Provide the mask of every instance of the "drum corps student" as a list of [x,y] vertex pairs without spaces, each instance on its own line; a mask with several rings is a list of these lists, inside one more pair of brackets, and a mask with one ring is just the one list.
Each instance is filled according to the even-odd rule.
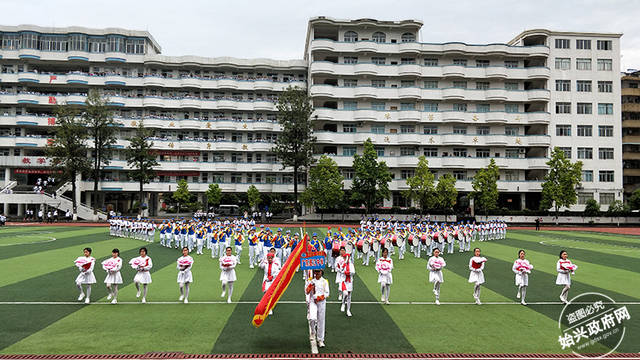
[[324,348],[325,326],[326,300],[329,296],[330,289],[328,281],[323,278],[324,271],[321,269],[317,269],[313,271],[313,278],[308,280],[305,290],[308,307],[308,311],[307,318],[309,322],[310,332],[310,340],[312,341],[317,340],[317,345]]
[[393,264],[393,260],[389,256],[389,252],[387,248],[382,250],[382,257],[377,260],[376,265],[376,270],[378,273],[378,283],[380,283],[381,291],[381,301],[385,303],[385,304],[389,304],[390,285],[391,285],[393,281],[392,276]]
[[346,253],[346,249],[342,246],[340,249],[340,255],[336,261],[336,265],[337,272],[336,277],[340,282],[340,290],[342,294],[341,312],[346,311],[346,315],[351,318],[352,315],[351,310],[351,302],[353,287],[353,278],[355,274],[355,268],[350,255]]

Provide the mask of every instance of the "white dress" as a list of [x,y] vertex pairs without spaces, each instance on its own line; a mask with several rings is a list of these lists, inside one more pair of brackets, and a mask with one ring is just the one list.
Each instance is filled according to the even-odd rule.
[[[219,260],[221,272],[220,279],[223,283],[232,282],[236,280],[235,266],[237,265],[237,257],[232,255],[230,256],[224,255]],[[229,266],[223,266],[223,264],[229,264]]]
[[[264,270],[263,282],[262,287],[263,292],[266,292],[272,284],[279,272],[281,268],[279,262],[274,259],[271,265],[270,270],[268,261],[261,262],[259,266]],[[271,275],[271,280],[268,279]]]
[[[336,267],[337,271],[336,278],[336,282],[340,284],[341,291],[345,291],[349,292],[353,291],[353,283],[355,272],[355,268],[350,255],[346,257],[339,256],[336,261]],[[349,276],[345,275],[348,271]]]
[[530,274],[533,267],[526,259],[522,260],[520,259],[516,259],[513,265],[512,269],[515,274],[515,286],[528,286],[528,274]]
[[123,282],[120,271],[122,267],[122,260],[121,257],[111,258],[106,261],[116,262],[116,266],[110,269],[105,268],[105,262],[101,263],[103,264],[103,268],[106,272],[106,276],[104,282],[104,283],[109,284],[122,284]]
[[[84,257],[79,257],[76,261],[76,265],[80,272],[77,277],[75,281],[76,284],[92,284],[96,283],[96,279],[93,273],[95,262],[95,258],[91,257],[86,257],[82,256]],[[80,265],[78,265],[78,261],[82,260],[89,263],[90,263],[90,267],[87,269]]]
[[559,259],[557,263],[557,271],[558,273],[556,281],[556,285],[571,285],[571,275],[574,271],[562,269],[564,268],[573,266],[578,267],[574,265],[568,260]]
[[389,285],[393,283],[392,273],[393,267],[393,260],[390,258],[382,258],[382,257],[377,260],[376,265],[376,269],[378,272],[378,283],[385,284],[389,284]]
[[130,263],[134,261],[138,261],[138,263],[143,264],[136,268],[137,272],[133,279],[134,283],[147,284],[152,283],[151,275],[150,274],[150,270],[153,266],[151,258],[148,256],[144,257],[140,256],[133,259]]
[[[482,257],[477,257],[475,256],[470,259],[469,264],[470,275],[469,276],[468,282],[473,283],[476,285],[484,284],[485,280],[483,272],[484,266],[485,266],[486,258]],[[471,265],[475,262],[476,263],[481,263],[480,268],[476,269]]]
[[445,260],[441,257],[431,256],[428,261],[427,266],[427,270],[429,270],[429,282],[433,283],[438,282],[442,283],[444,282],[442,270],[446,265]]
[[[193,278],[191,270],[194,261],[190,255],[180,257],[177,261],[177,268],[179,271],[177,277],[177,283],[193,283]],[[190,264],[183,270],[181,263],[186,264]]]

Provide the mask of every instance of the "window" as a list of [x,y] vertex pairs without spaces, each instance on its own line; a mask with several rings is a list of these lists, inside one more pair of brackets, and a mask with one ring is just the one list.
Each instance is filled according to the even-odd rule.
[[612,91],[612,81],[598,81],[598,92],[611,93]]
[[505,90],[511,90],[511,91],[515,90],[519,90],[519,87],[517,82],[505,82]]
[[506,149],[505,150],[505,157],[508,158],[519,158],[520,156],[519,154],[520,152],[518,148],[508,148]]
[[592,104],[590,103],[577,103],[577,114],[592,114]]
[[374,148],[378,157],[384,157],[385,155],[385,151],[384,147],[376,147]]
[[383,102],[372,102],[372,104],[371,106],[373,110],[385,110],[385,103]]
[[106,52],[107,44],[107,42],[105,38],[89,38],[89,52],[96,53],[102,53]]
[[423,105],[425,113],[426,112],[438,112],[438,103],[425,103]]
[[342,174],[345,180],[349,180],[353,179],[354,175],[354,171],[350,169],[343,169],[342,172]]
[[21,35],[22,39],[21,40],[21,44],[23,49],[37,49],[38,45],[38,35],[34,33],[24,32]]
[[358,62],[358,57],[346,56],[343,59],[343,63],[346,64],[357,64]]
[[242,134],[243,133],[232,133],[231,136],[231,141],[234,142],[242,142],[243,139]]
[[467,60],[465,59],[453,59],[453,65],[462,66],[467,66]]
[[405,180],[410,178],[414,176],[414,170],[401,170],[401,179]]
[[587,137],[591,137],[592,135],[592,126],[590,125],[577,125],[577,136]]
[[377,43],[385,43],[386,41],[386,34],[382,32],[374,32],[372,36],[372,40]]
[[505,104],[505,112],[510,113],[517,113],[519,112],[519,108],[518,104]]
[[405,87],[415,87],[415,81],[413,80],[401,80],[401,82],[400,86],[404,88]]
[[[593,193],[578,193],[577,198],[578,196],[577,201],[579,205],[586,205],[589,200],[593,200],[595,198],[594,197]],[[584,173],[583,171],[583,175],[584,177]],[[592,173],[591,176],[593,175]]]
[[591,40],[583,40],[580,39],[576,40],[576,49],[582,49],[587,50],[591,49]]
[[555,58],[555,69],[558,70],[570,70],[571,59],[569,58]]
[[438,66],[438,59],[428,58],[429,59],[424,59],[424,66],[429,67],[434,67]]
[[567,159],[571,159],[572,151],[571,147],[559,147],[560,151],[562,151]]
[[373,80],[372,79],[371,84],[372,87],[383,88],[385,87],[385,80]]
[[457,104],[453,104],[453,111],[467,112],[467,104],[461,104],[455,103]]
[[242,163],[243,161],[243,154],[241,153],[231,153],[231,162],[234,163]]
[[402,134],[415,133],[415,126],[413,125],[401,125],[400,128]]
[[584,147],[578,147],[577,150],[577,155],[578,159],[592,159],[593,157],[593,152],[592,148]]
[[571,91],[571,84],[570,80],[556,80],[556,91]]
[[476,82],[476,89],[479,90],[488,90],[490,85],[490,83],[488,82]]
[[415,34],[411,33],[403,33],[401,36],[401,42],[404,43],[410,42],[414,42],[416,41],[416,37]]
[[231,183],[242,183],[242,174],[232,173],[231,176]]
[[358,35],[356,32],[352,31],[348,31],[344,33],[343,41],[346,42],[354,42],[358,41]]
[[385,126],[383,125],[372,125],[371,128],[371,132],[375,134],[384,134],[385,132]]
[[453,148],[453,156],[456,157],[467,157],[467,149],[465,148]]
[[466,89],[467,87],[467,82],[465,81],[453,81],[453,87],[456,88],[462,88]]
[[570,114],[571,112],[571,103],[565,102],[557,102],[556,105],[556,113],[559,114]]
[[614,171],[610,170],[600,170],[599,173],[599,182],[614,182]]
[[424,83],[424,88],[427,89],[437,89],[438,87],[438,81],[436,80],[425,80]]
[[355,133],[356,131],[356,125],[354,124],[344,124],[343,127],[343,132],[346,133]]
[[343,109],[346,110],[357,110],[357,102],[355,101],[343,101]]
[[342,155],[345,156],[352,156],[356,154],[356,147],[354,146],[343,146],[343,151]]
[[600,161],[601,160],[612,160],[614,157],[614,149],[612,148],[599,148],[598,152]]
[[582,181],[585,182],[593,182],[593,171],[591,170],[583,170],[582,173]]
[[507,68],[518,68],[519,62],[516,60],[505,60],[504,62],[504,66]]
[[466,171],[464,170],[456,170],[454,171],[453,172],[453,176],[456,180],[460,180],[462,181],[466,180]]
[[2,37],[2,48],[6,50],[15,50],[20,49],[20,45],[21,39],[20,35],[16,34],[9,34],[5,33]]
[[424,148],[423,155],[426,157],[436,157],[438,156],[438,152],[437,148],[433,147],[429,147],[431,148]]
[[400,151],[400,155],[403,156],[415,156],[415,148],[411,147],[401,147]]
[[612,204],[615,200],[615,193],[600,193],[600,205],[608,205]]
[[612,115],[613,113],[613,104],[609,103],[599,103],[598,106],[598,114],[601,115]]
[[577,80],[577,89],[575,89],[579,92],[591,92],[592,90],[592,81],[590,80]]
[[433,135],[438,134],[438,127],[435,125],[425,125],[423,129],[423,133],[429,135]]
[[401,103],[400,109],[403,110],[415,110],[415,103]]
[[590,58],[577,58],[576,61],[576,69],[579,70],[591,70],[592,68],[591,63],[592,65],[592,62]]
[[490,131],[490,127],[488,126],[477,126],[476,129],[476,134],[481,135],[489,135]]
[[380,65],[385,65],[386,63],[386,58],[384,57],[372,57],[371,60],[373,64]]
[[506,126],[505,129],[505,135],[510,136],[518,136],[519,130],[520,129],[516,126]]
[[401,64],[416,64],[416,59],[414,58],[401,58]]
[[453,129],[453,134],[467,134],[467,127],[465,126],[454,126]]
[[556,136],[571,136],[571,125],[556,125]]
[[112,52],[125,52],[125,46],[124,48],[125,41],[124,37],[119,36],[115,36],[111,35],[113,36],[108,36],[109,51]]
[[476,157],[479,158],[486,158],[490,157],[490,150],[487,148],[478,148],[480,149],[476,149]]
[[613,126],[607,125],[601,125],[599,126],[598,127],[598,133],[600,137],[613,137]]
[[343,86],[346,87],[357,87],[357,79],[344,79],[343,82]]
[[597,50],[612,50],[612,41],[610,40],[597,40]]
[[570,39],[555,39],[555,48],[558,49],[569,49],[570,47]]
[[476,111],[479,113],[485,113],[490,111],[490,104],[477,104],[476,107]]
[[610,59],[597,59],[597,70],[600,71],[612,71],[612,60]]
[[476,60],[476,67],[484,68],[489,67],[490,63],[490,61],[488,60]]
[[517,171],[511,170],[505,170],[504,173],[504,180],[507,181],[517,181],[519,180]]

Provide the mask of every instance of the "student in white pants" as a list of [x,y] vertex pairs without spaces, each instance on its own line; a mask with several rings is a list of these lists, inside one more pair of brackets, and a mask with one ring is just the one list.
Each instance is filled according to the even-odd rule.
[[[91,255],[92,249],[86,246],[83,250],[84,256],[76,258],[75,264],[78,268],[80,272],[76,278],[75,282],[80,292],[78,299],[78,301],[82,301],[84,299],[86,304],[90,304],[91,285],[96,283],[96,279],[93,271],[95,264],[95,259]],[[86,296],[83,290],[83,284],[86,288]]]
[[381,291],[381,301],[385,303],[385,304],[389,304],[390,286],[393,281],[392,276],[393,264],[393,260],[389,256],[389,252],[387,248],[382,249],[382,256],[377,260],[376,265],[376,270],[378,273],[378,283],[380,283]]
[[340,251],[340,255],[336,261],[336,265],[337,273],[336,277],[339,282],[339,288],[342,293],[341,313],[346,310],[346,316],[351,317],[352,315],[351,310],[351,302],[353,287],[353,282],[356,271],[350,255],[347,254],[345,248],[341,246]]
[[308,311],[307,318],[309,322],[310,332],[310,340],[316,340],[317,338],[318,347],[324,347],[325,327],[326,301],[330,294],[329,284],[327,280],[323,278],[324,271],[320,269],[316,269],[314,272],[314,277],[310,280],[309,280],[305,289],[308,307]]
[[107,272],[104,282],[106,285],[108,291],[108,295],[107,300],[111,300],[111,304],[117,304],[118,286],[123,283],[120,271],[122,267],[122,260],[119,256],[119,249],[115,248],[112,251],[112,257],[102,262],[102,268]]

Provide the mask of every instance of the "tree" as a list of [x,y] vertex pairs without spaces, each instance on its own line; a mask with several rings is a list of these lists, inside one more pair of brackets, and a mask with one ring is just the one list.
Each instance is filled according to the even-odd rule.
[[491,159],[489,164],[487,167],[480,170],[476,173],[472,182],[473,191],[472,191],[471,195],[474,199],[476,206],[484,211],[485,215],[487,215],[489,210],[497,209],[498,197],[499,195],[497,186],[497,182],[499,178],[499,169],[496,164],[494,159]]
[[607,211],[607,215],[611,217],[615,217],[617,222],[617,226],[619,226],[619,220],[620,216],[622,216],[626,213],[630,211],[630,210],[629,206],[624,204],[621,200],[614,200],[609,206]]
[[252,185],[248,188],[247,192],[247,196],[249,205],[252,210],[255,210],[257,206],[261,203],[261,196],[259,190],[254,186],[256,185]]
[[409,199],[418,202],[423,215],[425,208],[432,208],[435,203],[436,197],[433,173],[429,170],[428,161],[423,155],[418,158],[418,164],[414,176],[408,178],[406,182],[410,189],[403,194]]
[[116,128],[116,124],[113,119],[113,112],[107,107],[108,98],[102,98],[99,92],[95,89],[91,89],[85,102],[86,108],[83,114],[83,118],[90,136],[93,138],[93,162],[92,175],[94,183],[94,187],[92,196],[94,209],[102,206],[99,200],[98,184],[102,175],[102,168],[110,163],[111,153],[111,146],[116,143],[116,138],[115,134]]
[[455,186],[457,180],[450,173],[446,173],[439,178],[435,191],[436,193],[437,204],[437,208],[444,210],[451,210],[455,205],[457,201],[458,192]]
[[631,210],[635,210],[640,209],[640,188],[635,190],[629,198],[628,200],[628,204]]
[[272,150],[284,168],[289,167],[293,167],[294,201],[294,209],[296,214],[298,214],[298,175],[303,169],[307,168],[314,162],[313,153],[314,146],[316,139],[313,135],[313,131],[311,119],[311,115],[314,111],[310,97],[304,89],[289,86],[279,97],[276,107],[278,111],[278,121],[282,128],[282,132],[278,134],[278,137]]
[[388,199],[391,193],[389,190],[388,185],[392,178],[389,169],[384,161],[377,162],[377,153],[370,138],[365,141],[363,156],[355,154],[353,162],[354,175],[351,188],[352,194],[352,200],[360,204],[364,204],[366,208],[367,213],[371,213],[379,203],[381,203],[384,199]]
[[589,199],[586,203],[584,213],[585,216],[590,217],[594,217],[599,215],[600,213],[600,204],[594,199]]
[[188,189],[188,184],[186,180],[180,179],[177,183],[177,188],[172,195],[172,199],[178,203],[178,212],[180,212],[181,205],[189,206],[191,202],[191,194]]
[[73,219],[77,219],[76,192],[77,185],[76,180],[77,176],[87,172],[90,167],[90,163],[87,157],[87,136],[86,125],[79,112],[78,108],[65,104],[56,106],[55,113],[58,125],[55,130],[55,136],[46,148],[46,155],[50,160],[53,168],[60,170],[65,178],[71,181],[72,185],[72,203]]
[[218,184],[209,184],[208,189],[206,192],[207,205],[210,206],[212,205],[215,206],[219,205],[222,199],[222,192]]
[[153,130],[144,127],[143,121],[139,121],[136,133],[130,140],[130,144],[127,148],[126,155],[128,164],[132,169],[129,173],[129,177],[133,179],[139,183],[140,214],[142,214],[144,199],[144,195],[143,188],[144,184],[149,183],[155,176],[155,171],[152,169],[160,164],[156,161],[156,155],[152,152],[153,142],[149,140],[153,135]]
[[555,216],[558,217],[558,212],[561,207],[569,207],[577,202],[577,188],[580,184],[582,173],[582,162],[571,163],[570,159],[566,159],[564,151],[557,147],[552,150],[551,159],[545,164],[549,165],[549,171],[545,176],[542,185],[542,197],[540,205],[541,210],[546,210],[552,207],[555,209]]
[[[334,209],[344,202],[343,180],[344,179],[339,170],[336,162],[325,155],[322,155],[315,166],[310,169],[308,185],[302,194],[301,199],[304,204],[308,206],[315,206],[320,209]],[[323,221],[323,212],[321,212],[321,221]]]

